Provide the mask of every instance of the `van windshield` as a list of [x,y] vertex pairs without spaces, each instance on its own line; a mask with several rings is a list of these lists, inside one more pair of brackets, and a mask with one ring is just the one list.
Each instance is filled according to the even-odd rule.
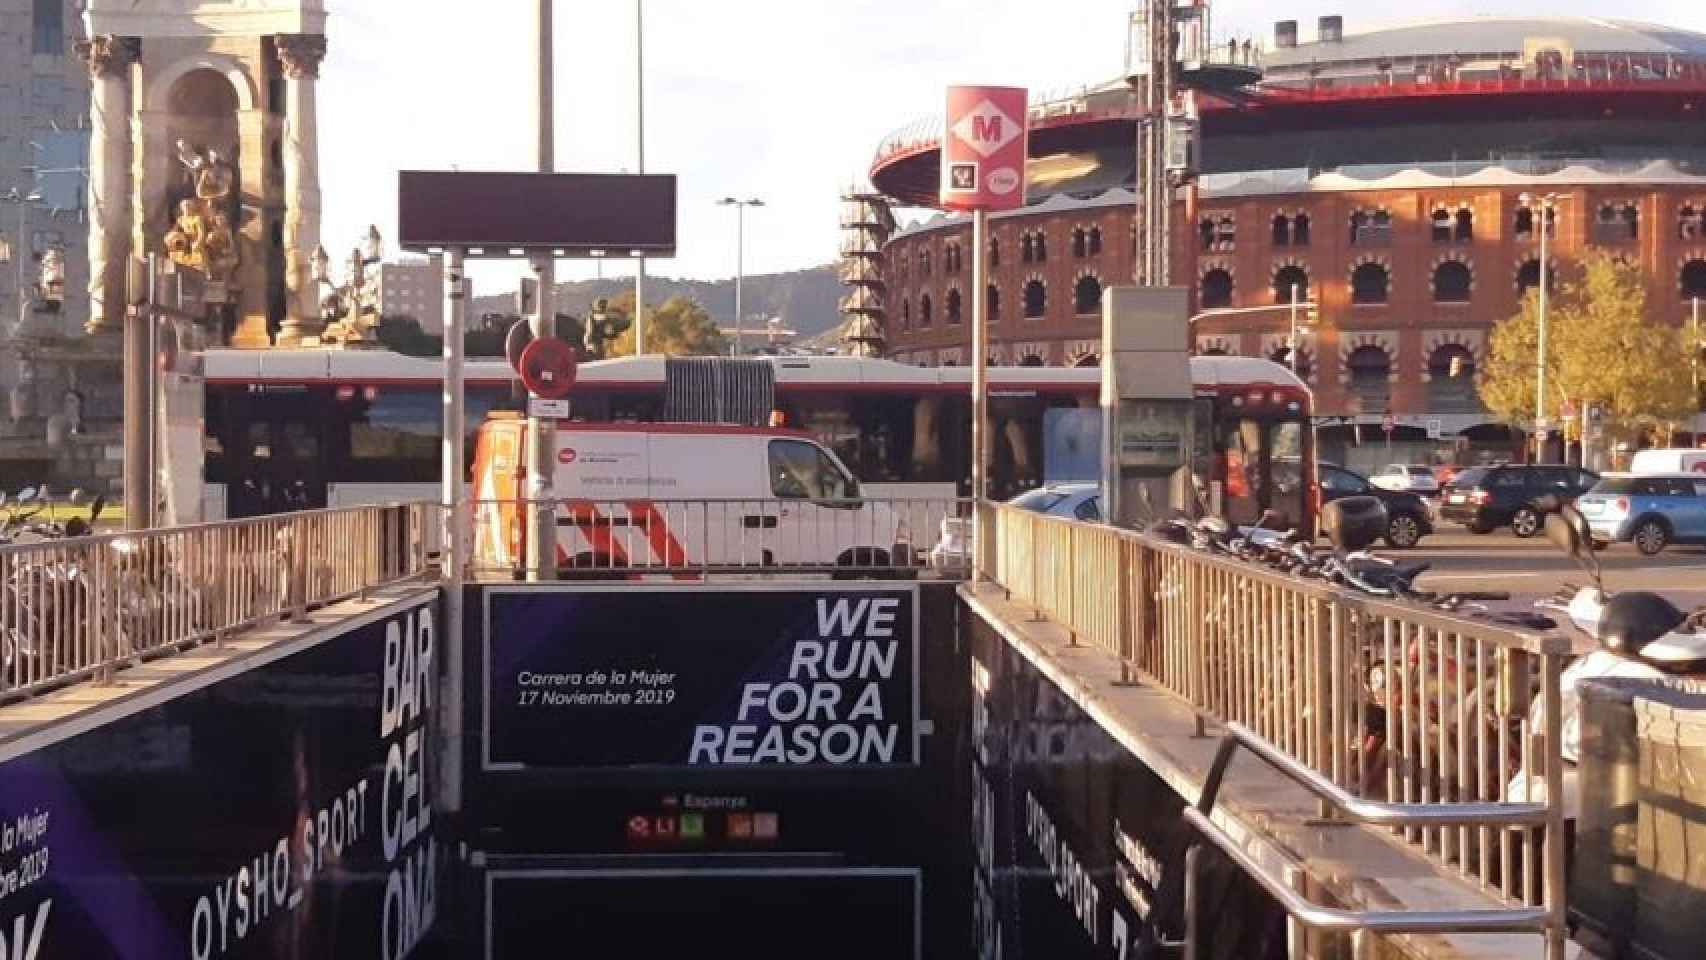
[[779,498],[825,500],[850,500],[858,497],[858,485],[842,468],[819,447],[807,441],[778,439],[769,443],[769,470],[773,495]]

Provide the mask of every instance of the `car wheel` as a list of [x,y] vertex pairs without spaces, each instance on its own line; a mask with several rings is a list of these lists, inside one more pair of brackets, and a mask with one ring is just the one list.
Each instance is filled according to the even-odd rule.
[[1485,535],[1491,533],[1493,529],[1492,525],[1479,521],[1467,524],[1467,529],[1471,534],[1478,535]]
[[1408,513],[1398,513],[1391,515],[1385,539],[1390,547],[1397,549],[1408,549],[1417,545],[1422,537],[1420,521],[1413,515]]
[[1517,510],[1512,519],[1511,526],[1513,533],[1519,538],[1530,538],[1538,534],[1543,528],[1543,519],[1538,511],[1530,507],[1524,507]]
[[1662,521],[1650,519],[1642,522],[1634,531],[1632,539],[1639,552],[1646,556],[1654,556],[1663,551],[1668,544],[1670,535],[1668,529]]

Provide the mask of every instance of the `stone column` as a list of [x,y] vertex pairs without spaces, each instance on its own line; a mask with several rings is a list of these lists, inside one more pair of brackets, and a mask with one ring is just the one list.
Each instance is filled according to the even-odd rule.
[[300,34],[278,36],[275,43],[285,78],[285,124],[283,150],[284,202],[283,237],[286,276],[287,314],[277,338],[278,346],[298,345],[304,337],[316,336],[321,332],[318,286],[312,275],[311,256],[320,243],[321,195],[318,173],[316,84],[318,69],[328,47],[325,36]]
[[115,333],[122,328],[126,305],[126,265],[131,252],[132,213],[130,192],[131,108],[129,73],[141,50],[138,39],[103,35],[77,44],[77,52],[90,69],[92,84],[88,203],[91,220],[88,246],[90,314],[85,330],[92,335]]

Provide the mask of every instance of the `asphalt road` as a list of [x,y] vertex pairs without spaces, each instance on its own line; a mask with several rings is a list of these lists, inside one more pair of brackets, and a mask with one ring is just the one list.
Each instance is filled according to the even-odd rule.
[[[1445,524],[1411,551],[1379,550],[1386,557],[1432,562],[1433,566],[1417,584],[1429,590],[1501,590],[1524,595],[1550,595],[1562,582],[1585,583],[1587,578],[1572,561],[1542,537],[1518,539],[1505,528],[1480,537],[1452,524]],[[1666,593],[1677,603],[1706,603],[1706,546],[1672,546],[1656,557],[1642,557],[1631,544],[1616,544],[1599,553],[1609,590],[1647,589]]]

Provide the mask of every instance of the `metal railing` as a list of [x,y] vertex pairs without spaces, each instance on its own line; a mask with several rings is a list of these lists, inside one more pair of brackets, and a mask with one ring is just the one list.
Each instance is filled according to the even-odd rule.
[[425,536],[436,520],[437,506],[427,502],[311,511],[174,528],[0,546],[0,704],[83,679],[110,680],[112,672],[151,656],[223,639],[232,632],[282,617],[301,616],[308,608],[345,599],[385,585],[423,577],[430,572]]
[[[765,499],[570,499],[556,500],[558,570],[563,576],[603,578],[653,574],[695,579],[714,574],[802,573],[871,576],[912,575],[929,568],[954,577],[970,569],[970,501],[951,498]],[[521,536],[526,500],[477,500],[472,509],[473,545],[467,573],[473,579],[512,578],[526,574]]]
[[[1125,532],[992,504],[982,509],[981,565],[1012,599],[1070,630],[1074,642],[1094,645],[1118,657],[1131,676],[1142,675],[1217,719],[1247,729],[1348,797],[1379,803],[1504,810],[1504,826],[1464,822],[1447,809],[1428,821],[1408,821],[1392,828],[1398,837],[1495,896],[1546,908],[1552,924],[1547,935],[1562,944],[1564,893],[1560,679],[1568,641],[1401,603],[1387,602]],[[1527,813],[1533,802],[1547,811],[1540,826]]]

